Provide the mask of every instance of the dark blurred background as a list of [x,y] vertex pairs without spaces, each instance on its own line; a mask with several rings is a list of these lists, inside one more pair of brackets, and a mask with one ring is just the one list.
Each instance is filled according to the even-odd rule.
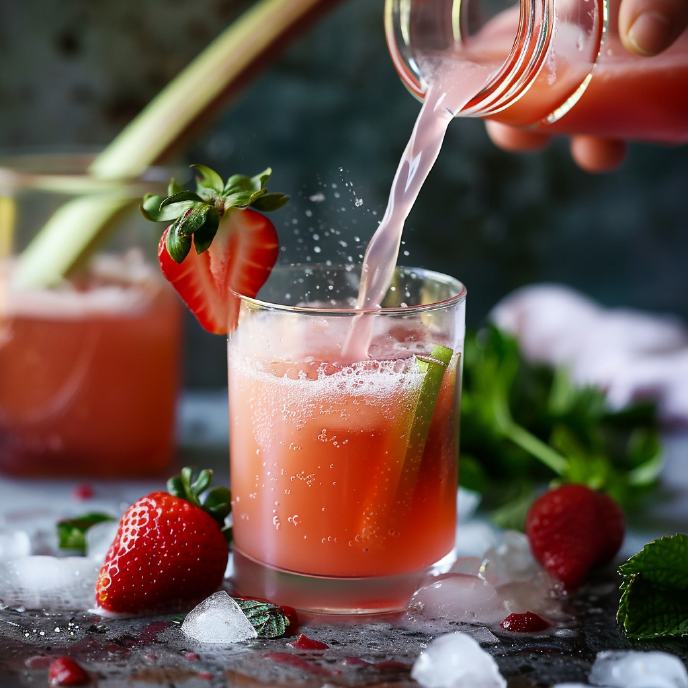
[[[593,177],[574,167],[563,140],[539,154],[515,156],[496,150],[488,140],[479,121],[458,120],[451,125],[442,154],[408,222],[401,262],[447,272],[463,280],[469,288],[468,324],[478,325],[492,306],[513,289],[532,282],[557,281],[577,288],[608,306],[629,306],[688,317],[686,195],[688,191],[688,150],[633,145],[620,172]],[[202,130],[184,154],[185,162],[202,162],[223,173],[253,174],[270,165],[275,170],[270,188],[292,194],[292,202],[275,217],[284,247],[281,261],[358,259],[383,212],[394,171],[420,106],[403,88],[387,55],[382,26],[383,0],[342,0],[341,4],[297,41],[209,126]],[[245,0],[34,0],[22,3],[0,0],[0,148],[105,146],[160,89],[252,2]],[[189,316],[185,377],[189,387],[226,386],[225,339],[205,334]]]

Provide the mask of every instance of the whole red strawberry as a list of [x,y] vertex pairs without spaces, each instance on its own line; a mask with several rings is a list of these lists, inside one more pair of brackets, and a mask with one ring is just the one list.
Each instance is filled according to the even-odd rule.
[[584,582],[590,569],[609,563],[620,549],[625,531],[625,520],[621,508],[611,497],[594,491],[584,485],[569,484],[547,492],[537,499],[530,509],[526,521],[526,532],[534,556],[552,576],[562,582],[567,590],[575,590]]
[[220,486],[207,491],[212,480],[212,471],[201,471],[194,481],[192,468],[184,468],[181,475],[168,481],[168,490],[172,493],[154,492],[136,501],[123,515],[115,538],[107,554],[96,584],[96,606],[108,612],[135,613],[194,603],[208,596],[220,587],[228,559],[228,546],[223,523],[231,508],[229,490]]

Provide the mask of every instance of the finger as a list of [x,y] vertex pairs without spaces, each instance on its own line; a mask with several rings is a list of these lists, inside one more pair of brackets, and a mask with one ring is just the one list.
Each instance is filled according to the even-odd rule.
[[577,165],[587,172],[596,173],[611,171],[619,167],[625,158],[626,148],[622,141],[598,138],[590,136],[579,135],[572,137],[570,146],[571,154]]
[[622,0],[619,16],[619,29],[622,42],[629,51],[645,56],[652,56],[658,54],[671,45],[676,38],[688,27],[688,2],[684,0]]
[[540,150],[546,146],[550,139],[549,135],[538,132],[526,130],[502,124],[494,121],[488,120],[486,123],[486,129],[489,136],[495,145],[507,151],[514,152],[536,151]]

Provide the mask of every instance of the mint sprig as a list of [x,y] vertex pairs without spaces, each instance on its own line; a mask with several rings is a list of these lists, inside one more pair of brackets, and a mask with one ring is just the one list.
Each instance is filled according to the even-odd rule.
[[69,519],[60,520],[57,524],[58,545],[59,549],[74,551],[84,555],[86,551],[86,532],[93,526],[99,523],[112,521],[116,520],[112,515],[100,512],[91,512],[81,516]]
[[234,597],[233,598],[254,628],[260,638],[276,638],[285,635],[290,622],[282,608],[274,604],[257,600],[245,599]]
[[461,410],[461,458],[460,481],[463,486],[484,494],[483,505],[490,510],[496,523],[503,527],[522,529],[526,513],[541,483],[581,483],[610,495],[625,509],[636,508],[657,485],[662,462],[662,454],[655,406],[650,403],[637,404],[618,411],[609,410],[603,390],[573,385],[567,368],[530,363],[522,355],[517,340],[495,327],[488,327],[477,332],[468,332],[465,345]]
[[190,166],[197,171],[196,192],[185,191],[175,180],[171,180],[166,197],[146,193],[140,207],[143,215],[152,222],[172,222],[166,238],[166,249],[175,262],[180,263],[185,259],[193,245],[198,255],[209,248],[218,230],[221,218],[231,208],[243,209],[251,207],[262,212],[270,212],[283,206],[290,198],[283,193],[269,193],[265,186],[273,171],[269,168],[252,177],[233,175],[225,183],[215,171],[203,165],[198,164]]
[[620,572],[623,577],[622,591],[617,620],[629,637],[636,639],[646,639],[671,636],[688,637],[688,535],[678,534],[673,536],[663,537],[648,544],[637,554],[620,566]]
[[232,539],[232,527],[225,524],[226,520],[231,512],[231,491],[227,488],[221,486],[211,487],[214,472],[210,469],[205,469],[198,471],[192,467],[184,467],[179,476],[174,476],[167,481],[167,489],[169,493],[176,497],[183,499],[203,509],[215,519],[221,528],[227,542],[231,545]]

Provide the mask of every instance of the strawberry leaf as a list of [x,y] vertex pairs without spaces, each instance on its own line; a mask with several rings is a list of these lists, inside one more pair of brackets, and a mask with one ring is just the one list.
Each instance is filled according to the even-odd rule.
[[193,234],[203,226],[212,207],[206,204],[196,204],[175,222],[178,232],[189,235]]
[[254,208],[262,212],[270,212],[278,209],[285,205],[289,200],[289,196],[282,193],[275,192],[271,193],[267,193],[256,199],[252,204]]
[[227,195],[224,200],[224,208],[225,212],[231,208],[246,208],[251,204],[253,200],[261,195],[260,192],[256,192],[249,190],[240,190]]
[[140,206],[140,209],[145,218],[151,221],[155,222],[164,221],[159,219],[160,213],[160,205],[164,199],[160,196],[146,193]]
[[229,546],[232,539],[232,531],[231,526],[225,526],[226,517],[231,513],[231,492],[228,488],[220,486],[209,489],[212,483],[213,471],[209,469],[201,470],[196,476],[196,470],[192,467],[184,467],[179,475],[170,478],[167,482],[167,489],[169,493],[176,497],[184,499],[206,511],[219,525]]
[[167,197],[161,202],[160,207],[161,209],[167,205],[174,204],[185,201],[201,202],[202,204],[203,200],[197,193],[189,191],[181,191],[173,195]]
[[252,183],[256,189],[260,189],[264,187],[266,183],[269,179],[272,173],[272,168],[268,168],[261,173],[251,178]]
[[190,235],[177,231],[176,221],[167,233],[166,240],[166,248],[170,256],[175,262],[180,263],[186,258],[191,248],[192,240]]
[[237,174],[231,176],[227,181],[223,190],[223,195],[227,196],[227,194],[242,190],[246,190],[250,191],[254,189],[253,183],[251,178],[244,175]]
[[209,189],[214,191],[219,195],[223,194],[224,186],[222,179],[218,173],[206,166],[199,164],[194,164],[190,166],[199,172],[200,176],[197,179],[197,185],[199,188],[199,192],[202,189]]
[[222,525],[224,525],[225,520],[231,511],[231,491],[223,487],[215,487],[207,493],[203,501],[202,507]]
[[190,485],[190,489],[193,494],[198,495],[202,494],[209,487],[212,482],[213,476],[212,470],[202,470],[194,481]]
[[220,222],[220,217],[217,211],[213,207],[209,207],[205,216],[204,223],[194,232],[194,246],[197,254],[201,253],[209,248],[218,230]]
[[172,196],[182,191],[183,188],[173,177],[168,184],[167,196]]

